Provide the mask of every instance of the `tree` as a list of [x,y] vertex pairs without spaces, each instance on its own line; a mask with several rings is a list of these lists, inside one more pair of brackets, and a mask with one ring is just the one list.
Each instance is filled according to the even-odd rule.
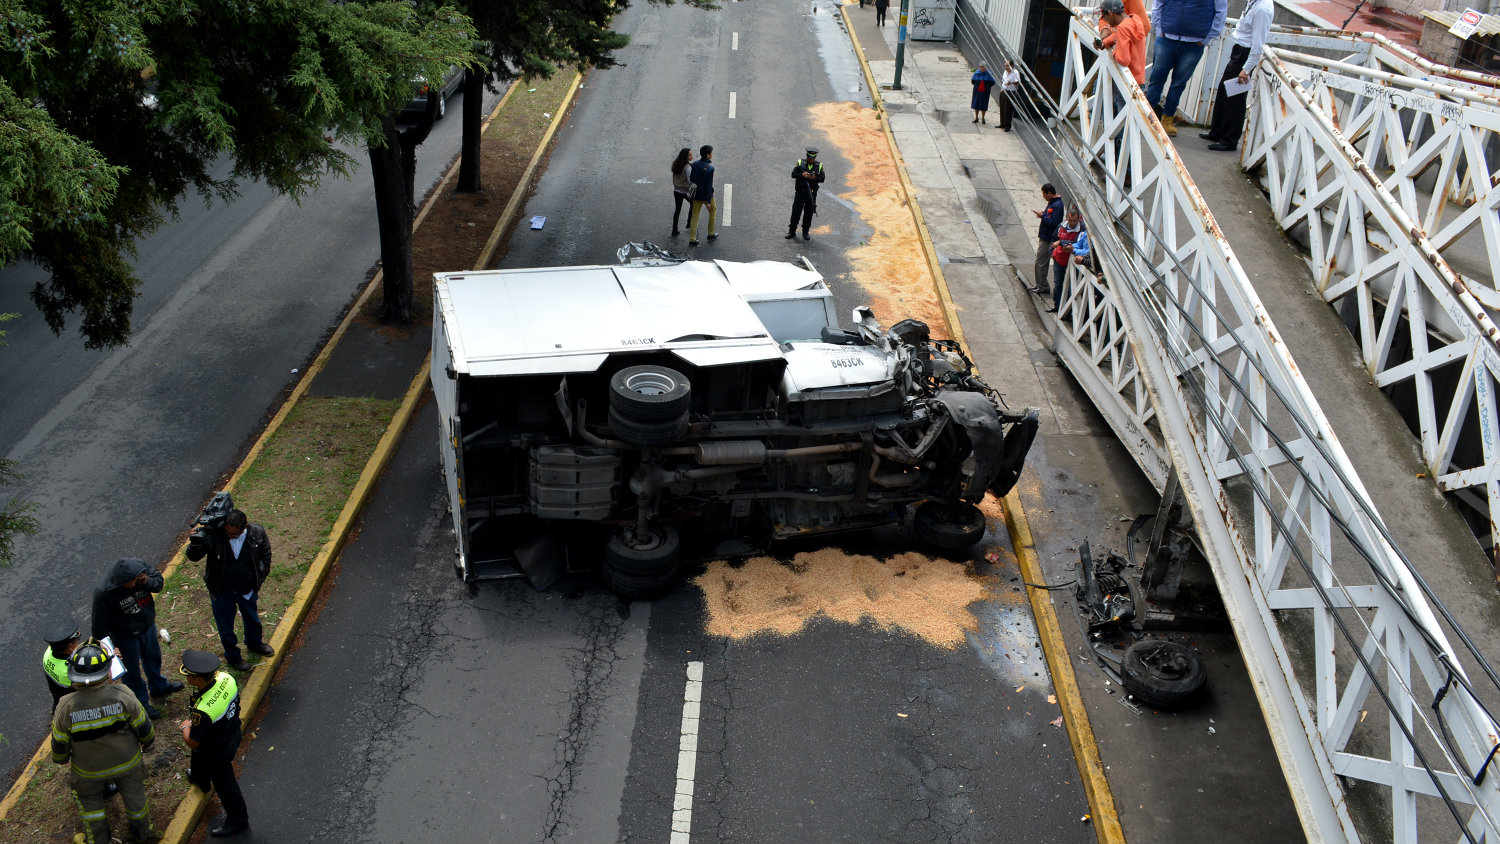
[[[475,32],[466,17],[449,7],[420,7],[408,2],[332,3],[327,0],[104,0],[61,3],[51,0],[0,0],[0,216],[0,266],[29,259],[50,273],[31,293],[53,331],[60,333],[69,314],[82,313],[80,329],[89,348],[127,343],[137,280],[128,262],[138,239],[159,227],[190,188],[207,201],[233,199],[241,179],[260,179],[276,190],[299,198],[329,174],[347,176],[355,164],[346,143],[388,144],[387,119],[410,95],[410,79],[468,63]],[[226,155],[234,164],[228,177],[216,178],[209,168]]]

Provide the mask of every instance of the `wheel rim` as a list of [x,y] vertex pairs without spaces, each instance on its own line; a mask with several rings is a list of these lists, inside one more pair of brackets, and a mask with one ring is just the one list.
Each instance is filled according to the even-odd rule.
[[641,372],[632,374],[624,379],[625,386],[632,392],[641,395],[651,396],[668,394],[676,387],[677,383],[675,379],[665,373],[659,372]]
[[1188,659],[1181,653],[1173,649],[1159,647],[1153,649],[1142,657],[1142,663],[1150,675],[1158,679],[1172,681],[1180,680],[1188,676],[1191,672],[1191,666]]
[[648,530],[644,535],[644,540],[641,533],[631,530],[626,530],[621,533],[622,542],[636,552],[646,552],[656,550],[665,544],[665,534],[655,530]]

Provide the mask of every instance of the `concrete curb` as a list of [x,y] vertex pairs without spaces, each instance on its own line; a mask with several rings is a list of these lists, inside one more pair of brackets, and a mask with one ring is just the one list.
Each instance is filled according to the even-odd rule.
[[[1028,593],[1043,648],[1088,800],[1096,833],[1101,844],[1125,844],[1125,839],[1092,729],[1053,604],[1047,591],[1030,586],[1046,582],[1037,558],[1029,523],[1017,493],[1014,489],[999,501],[1024,580],[1028,583]],[[847,11],[847,2],[839,7],[870,91],[888,146],[897,163],[902,189],[908,201],[942,306],[951,339],[966,343],[956,304],[953,302],[901,156],[892,133],[880,93]]]
[[[271,639],[277,654],[262,664],[271,670],[255,672],[241,692],[242,711],[254,715],[270,689],[290,641],[296,636],[351,531],[358,516],[384,470],[428,386],[431,356],[429,352],[350,494],[330,534],[320,550]],[[574,79],[522,177],[484,247],[475,268],[481,268],[492,259],[503,231],[511,224],[540,161],[574,101],[582,76],[575,73]],[[191,787],[163,835],[163,844],[187,842],[209,803],[208,793]],[[429,198],[413,225],[419,224],[460,167],[456,161]],[[330,355],[357,310],[351,310],[351,318],[346,318],[319,356],[320,365]],[[514,92],[519,80],[510,87],[490,115],[485,128]],[[381,276],[377,274],[359,301],[361,306],[377,286]],[[248,457],[235,478],[249,465]]]
[[[430,371],[430,353],[407,391],[350,494],[327,540],[319,551],[270,640],[277,654],[261,662],[241,690],[242,711],[254,714],[269,690],[291,640],[295,637],[361,511],[422,397]],[[224,486],[231,491],[310,387],[357,316],[383,281],[383,272],[376,272]],[[484,247],[477,268],[487,265],[529,188],[539,163],[574,101],[582,77],[576,73],[562,103]],[[163,842],[188,841],[208,802],[208,795],[199,789],[189,789],[164,833]],[[0,804],[0,820],[5,820],[27,788],[49,748],[49,739],[45,737]],[[412,224],[415,232],[439,197],[456,176],[460,164],[456,160],[430,195]],[[518,86],[513,83],[486,119],[481,131],[485,131]],[[164,577],[173,574],[182,563],[184,545],[163,570]]]

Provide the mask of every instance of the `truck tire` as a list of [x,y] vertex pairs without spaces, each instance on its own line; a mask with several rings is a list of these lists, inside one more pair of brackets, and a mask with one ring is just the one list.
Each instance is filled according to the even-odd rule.
[[623,598],[630,600],[652,600],[662,597],[672,590],[676,576],[676,565],[675,560],[671,571],[661,575],[645,577],[628,574],[617,571],[606,562],[603,569],[603,578],[606,585],[611,591]]
[[643,540],[632,531],[628,537],[625,530],[614,531],[606,542],[604,550],[604,561],[606,568],[624,575],[640,578],[651,578],[675,573],[680,549],[680,538],[676,530],[670,526],[652,527],[650,535]]
[[616,408],[611,407],[608,413],[609,426],[616,437],[635,446],[646,447],[666,446],[679,442],[689,427],[688,411],[683,410],[674,418],[658,421],[642,421],[630,416],[621,414]]
[[689,408],[691,383],[682,373],[668,367],[651,365],[639,365],[625,368],[614,374],[610,380],[611,393],[610,397],[611,409],[623,417],[641,422],[658,422],[676,419]]
[[1154,638],[1137,641],[1126,650],[1122,661],[1121,678],[1126,691],[1144,704],[1164,708],[1172,708],[1182,703],[1199,691],[1206,681],[1206,672],[1197,654],[1191,649],[1181,644],[1167,640]]
[[969,503],[950,504],[934,501],[927,501],[920,505],[915,513],[914,528],[917,538],[934,548],[945,551],[964,551],[975,545],[983,538],[985,530],[985,518],[978,508]]

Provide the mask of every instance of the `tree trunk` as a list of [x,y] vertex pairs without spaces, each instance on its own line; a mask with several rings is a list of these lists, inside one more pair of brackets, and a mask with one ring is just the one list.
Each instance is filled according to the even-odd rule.
[[461,161],[456,188],[457,192],[478,192],[482,189],[481,178],[481,127],[483,115],[484,75],[468,69],[465,74],[462,121]]
[[405,192],[405,180],[402,165],[402,144],[393,119],[388,117],[383,124],[385,145],[368,147],[372,170],[383,273],[381,321],[408,324],[412,321],[412,301],[414,288],[413,245],[412,239],[413,207]]

